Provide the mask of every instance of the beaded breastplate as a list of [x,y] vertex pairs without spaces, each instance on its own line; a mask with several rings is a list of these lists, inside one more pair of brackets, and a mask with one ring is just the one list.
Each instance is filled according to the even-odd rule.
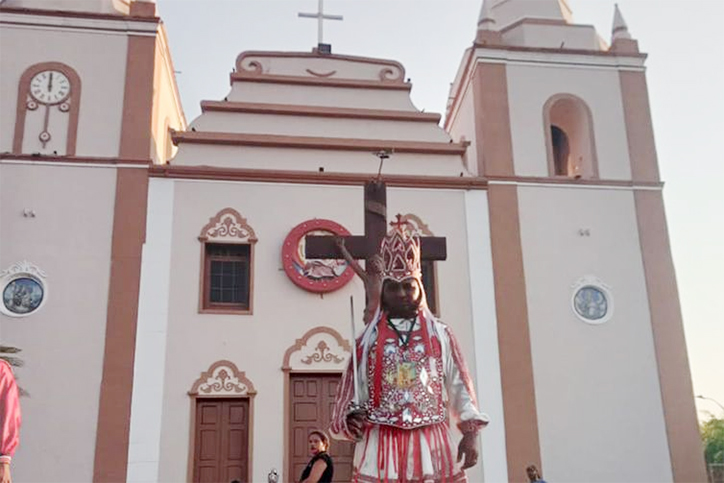
[[377,339],[371,348],[369,365],[368,370],[370,397],[367,404],[368,420],[373,423],[382,424],[408,429],[439,423],[446,419],[446,406],[442,396],[443,384],[443,367],[439,339],[429,337],[424,319],[420,317],[417,330],[411,330],[405,337],[390,326],[385,317],[379,321]]

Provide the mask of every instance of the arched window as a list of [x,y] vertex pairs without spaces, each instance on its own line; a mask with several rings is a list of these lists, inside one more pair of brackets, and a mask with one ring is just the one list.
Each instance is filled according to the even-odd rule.
[[593,124],[590,109],[580,98],[567,94],[559,94],[549,98],[544,107],[544,121],[547,150],[549,176],[562,176],[574,178],[585,178],[589,179],[598,177],[598,169],[593,131]]
[[551,125],[551,136],[553,153],[554,169],[554,174],[557,176],[565,176],[569,174],[570,152],[568,137],[562,129],[555,125]]
[[199,238],[201,245],[201,272],[199,306],[199,313],[234,314],[251,315],[253,306],[253,272],[254,246],[258,240],[253,229],[242,215],[232,208],[228,207],[219,212],[202,228]]

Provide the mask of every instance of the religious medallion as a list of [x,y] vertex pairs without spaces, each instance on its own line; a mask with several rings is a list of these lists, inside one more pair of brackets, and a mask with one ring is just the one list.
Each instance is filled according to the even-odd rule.
[[306,235],[325,236],[349,236],[350,232],[341,225],[330,220],[320,219],[312,219],[299,224],[290,231],[285,240],[282,247],[282,261],[285,272],[292,282],[307,291],[318,293],[326,293],[340,289],[354,277],[354,273],[345,260],[323,259],[306,259],[305,254],[305,239]]
[[583,321],[590,324],[601,324],[607,321],[611,318],[613,311],[613,301],[610,288],[594,276],[589,275],[582,278],[573,285],[571,303],[574,314]]
[[47,285],[45,281],[46,276],[44,272],[27,261],[23,261],[15,264],[0,273],[0,287],[2,291],[2,303],[0,307],[0,312],[11,317],[20,317],[27,316],[37,311],[44,303],[47,297]]

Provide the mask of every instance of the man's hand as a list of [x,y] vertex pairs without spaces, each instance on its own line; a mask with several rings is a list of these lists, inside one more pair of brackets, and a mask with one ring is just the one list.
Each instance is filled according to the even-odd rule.
[[357,441],[361,440],[363,436],[366,423],[366,411],[362,409],[358,409],[348,413],[346,417],[346,421],[347,425],[349,431]]
[[10,467],[9,463],[0,463],[0,483],[10,483],[12,482],[10,472]]
[[477,432],[467,432],[469,433],[464,433],[459,445],[458,449],[457,462],[460,462],[464,455],[465,459],[462,469],[467,469],[477,464],[478,457],[477,444]]

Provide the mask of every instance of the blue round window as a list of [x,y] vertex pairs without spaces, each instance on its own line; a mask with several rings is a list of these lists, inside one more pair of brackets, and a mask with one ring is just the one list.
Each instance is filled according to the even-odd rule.
[[39,282],[32,278],[26,277],[20,277],[14,279],[7,284],[3,290],[3,303],[5,308],[10,312],[17,314],[28,314],[34,311],[41,305],[44,295],[44,291],[43,287]]
[[577,314],[583,318],[592,321],[598,321],[606,316],[609,310],[608,301],[605,293],[597,287],[588,285],[580,288],[576,293],[574,297],[574,307]]

